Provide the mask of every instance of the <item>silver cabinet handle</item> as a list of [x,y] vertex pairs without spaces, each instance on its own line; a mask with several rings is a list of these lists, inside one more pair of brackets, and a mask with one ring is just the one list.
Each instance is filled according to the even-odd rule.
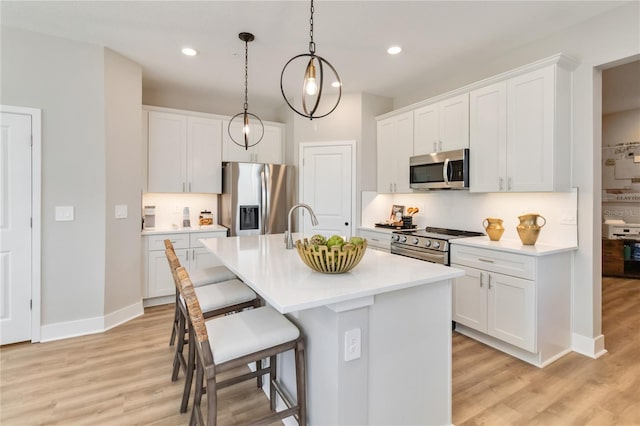
[[189,187],[189,192],[192,192],[191,186],[191,182],[189,182],[188,189]]
[[393,192],[393,185],[391,182],[389,185],[389,191],[392,192]]
[[437,143],[435,140],[433,143],[433,151],[434,153],[437,152]]
[[182,192],[186,192],[186,184],[184,181],[182,184]]
[[481,288],[483,287],[483,276],[484,274],[481,270],[479,280],[480,289]]
[[512,178],[510,177],[508,177],[507,182],[507,189],[510,190],[511,190],[512,186]]
[[503,179],[501,176],[499,179],[499,190],[502,191],[503,189]]
[[492,288],[491,283],[491,275],[492,274],[488,273],[488,289],[491,289]]
[[483,262],[490,263],[494,263],[494,260],[481,258],[478,258],[478,260]]

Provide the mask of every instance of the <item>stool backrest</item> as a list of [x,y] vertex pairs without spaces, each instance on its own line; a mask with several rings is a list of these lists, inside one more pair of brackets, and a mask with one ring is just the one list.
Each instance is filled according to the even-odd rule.
[[[179,284],[179,280],[176,274],[177,269],[181,266],[180,261],[175,253],[172,249],[166,248],[165,253],[174,279],[174,283],[178,292],[180,289]],[[167,241],[169,240],[164,240]]]
[[192,326],[194,330],[198,342],[202,343],[208,340],[208,335],[202,311],[193,286],[189,276],[184,267],[180,266],[176,271],[180,287],[179,286],[180,292],[186,304]]
[[164,240],[165,248],[167,249],[171,249],[169,250],[175,251],[173,246],[171,242],[171,240],[167,239]]

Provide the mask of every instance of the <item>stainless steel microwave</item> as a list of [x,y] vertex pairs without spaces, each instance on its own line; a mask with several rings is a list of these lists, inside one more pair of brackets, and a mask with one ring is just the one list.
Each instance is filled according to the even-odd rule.
[[459,149],[461,150],[448,151],[410,157],[410,188],[420,190],[447,189],[469,189],[469,149]]

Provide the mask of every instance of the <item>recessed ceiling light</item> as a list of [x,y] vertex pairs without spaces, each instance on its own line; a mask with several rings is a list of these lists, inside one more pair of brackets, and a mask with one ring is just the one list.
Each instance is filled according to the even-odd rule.
[[392,46],[387,49],[387,53],[391,55],[395,55],[401,52],[402,50],[403,49],[399,46]]
[[198,54],[198,53],[195,49],[188,47],[186,47],[182,49],[182,53],[185,55],[190,56],[194,56]]

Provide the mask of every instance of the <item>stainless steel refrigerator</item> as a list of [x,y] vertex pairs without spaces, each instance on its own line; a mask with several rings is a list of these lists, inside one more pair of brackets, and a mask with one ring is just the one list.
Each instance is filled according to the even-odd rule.
[[224,162],[222,169],[222,193],[219,199],[219,214],[220,224],[230,229],[230,236],[241,236],[283,233],[287,226],[287,215],[292,203],[290,197],[292,185],[289,181],[291,179],[290,166],[275,164],[247,163],[236,162]]

